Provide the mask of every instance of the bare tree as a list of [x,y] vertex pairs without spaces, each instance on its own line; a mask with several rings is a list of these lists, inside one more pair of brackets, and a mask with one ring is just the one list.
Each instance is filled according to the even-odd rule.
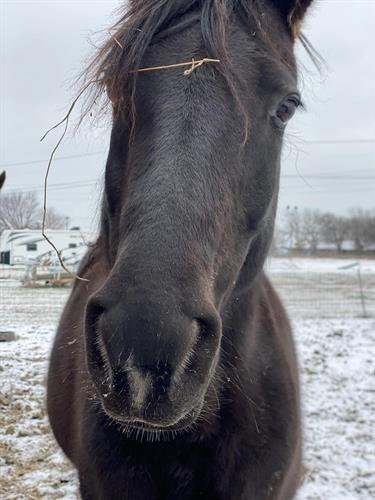
[[[66,225],[67,217],[59,213],[52,207],[47,209],[45,223],[45,229],[65,229]],[[39,218],[37,228],[41,228],[43,219],[43,212],[44,211],[40,210]]]
[[18,229],[33,228],[37,225],[38,217],[39,203],[36,194],[33,192],[22,193],[24,192],[14,192],[10,193],[2,194],[0,200],[0,229]]
[[[11,193],[2,193],[0,197],[0,232],[5,229],[36,229],[41,227],[42,219],[43,215],[38,198],[35,192],[13,192]],[[64,227],[65,218],[52,208],[47,211],[46,227],[50,229],[59,229]]]
[[304,209],[301,215],[301,230],[304,247],[309,249],[311,253],[316,253],[318,245],[321,240],[321,220],[322,216],[320,210]]
[[275,255],[280,251],[284,249],[288,249],[289,247],[289,236],[287,232],[283,226],[278,223],[277,223],[274,230],[273,238],[270,250],[271,255]]
[[369,246],[375,244],[375,210],[371,211],[358,208],[351,209],[349,222],[350,230],[350,237],[354,244],[355,250],[361,253]]
[[300,251],[307,248],[311,253],[315,253],[318,248],[320,242],[330,243],[335,246],[338,253],[342,253],[344,240],[349,240],[353,241],[355,250],[360,253],[375,248],[375,209],[370,210],[366,210],[359,208],[352,209],[350,213],[350,217],[340,216],[330,212],[322,213],[318,210],[305,209],[300,211],[297,207],[287,208],[283,215],[283,219],[280,226],[276,227],[274,239],[274,246],[276,249],[287,248]]
[[367,219],[365,233],[365,237],[364,237],[366,245],[369,246],[373,247],[375,244],[375,208],[373,209],[368,211],[367,214]]
[[350,230],[350,226],[349,221],[347,217],[338,216],[332,213],[327,212],[322,215],[321,220],[321,232],[322,238],[326,243],[330,243],[335,245],[338,253],[342,253],[342,246],[345,240],[349,235]]
[[285,239],[289,248],[293,248],[298,250],[302,250],[304,245],[302,230],[302,226],[301,215],[297,207],[290,207],[288,205],[284,214],[284,223]]
[[284,214],[284,226],[281,232],[287,247],[298,250],[309,249],[312,254],[316,252],[320,239],[321,212],[317,210],[306,209],[300,212],[297,207],[287,207],[286,211]]

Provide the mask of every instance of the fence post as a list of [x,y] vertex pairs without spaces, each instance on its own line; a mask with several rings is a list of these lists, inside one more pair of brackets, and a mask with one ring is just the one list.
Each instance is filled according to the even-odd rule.
[[362,277],[361,275],[360,266],[358,266],[358,271],[357,269],[359,283],[360,291],[361,303],[362,307],[363,317],[365,318],[369,317],[367,315],[365,300],[364,292],[363,287]]

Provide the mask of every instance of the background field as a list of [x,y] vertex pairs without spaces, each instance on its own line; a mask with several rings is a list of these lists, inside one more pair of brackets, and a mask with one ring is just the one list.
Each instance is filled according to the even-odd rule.
[[[297,500],[367,500],[375,498],[375,448],[373,438],[375,407],[375,388],[373,382],[375,363],[373,352],[375,341],[374,294],[374,265],[370,262],[361,264],[367,312],[374,317],[360,318],[362,311],[356,270],[341,271],[342,262],[279,259],[267,265],[268,270],[291,312],[301,368],[304,410],[306,478]],[[0,283],[1,328],[15,330],[17,341],[0,344],[0,498],[8,500],[28,499],[76,499],[76,475],[65,460],[52,439],[44,409],[45,381],[48,354],[59,315],[69,290],[61,289],[25,289],[18,281],[2,279]]]

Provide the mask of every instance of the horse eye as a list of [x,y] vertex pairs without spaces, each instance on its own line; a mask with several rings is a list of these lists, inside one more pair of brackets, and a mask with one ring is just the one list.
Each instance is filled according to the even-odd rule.
[[301,105],[301,101],[298,95],[294,94],[286,97],[279,105],[276,111],[276,113],[272,116],[277,126],[281,128],[284,128],[289,120],[292,118],[297,108]]

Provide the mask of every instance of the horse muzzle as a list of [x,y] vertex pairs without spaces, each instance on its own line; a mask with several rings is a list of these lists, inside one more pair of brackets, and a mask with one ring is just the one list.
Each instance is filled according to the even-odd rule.
[[140,291],[120,300],[111,303],[101,290],[100,295],[92,297],[88,304],[86,314],[86,330],[85,334],[87,365],[104,410],[113,420],[131,427],[151,431],[183,429],[191,425],[198,417],[202,408],[206,391],[216,367],[221,337],[221,328],[219,316],[213,309],[206,307],[206,314],[194,317],[181,313],[185,309],[173,300],[163,301],[147,298],[144,292]]

